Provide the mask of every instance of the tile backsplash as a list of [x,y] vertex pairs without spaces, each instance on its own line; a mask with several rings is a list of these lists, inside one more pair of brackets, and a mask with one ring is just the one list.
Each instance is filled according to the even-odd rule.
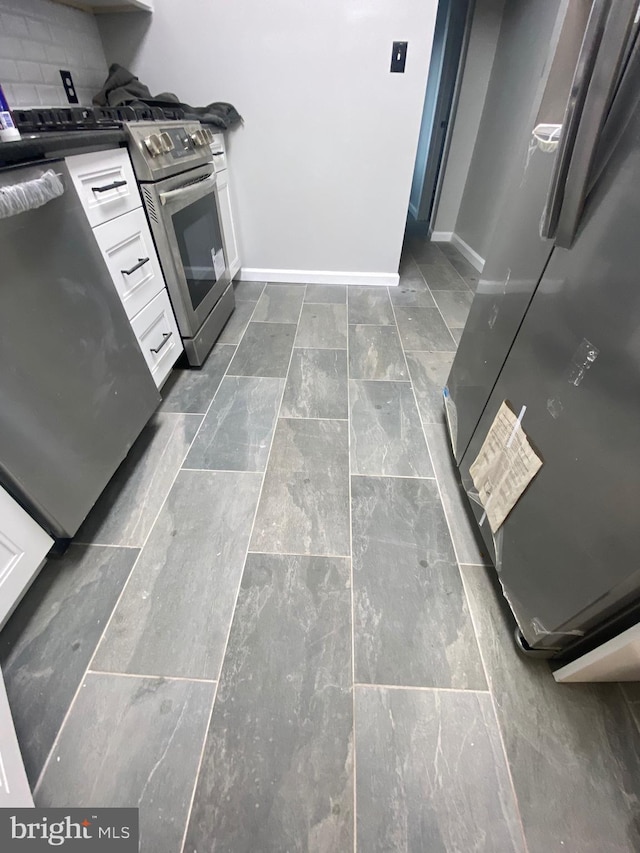
[[61,68],[71,72],[81,105],[90,105],[93,96],[102,86],[107,74],[107,64],[95,19],[92,14],[46,0],[0,0],[0,82],[11,107],[50,106],[62,106],[68,104],[59,73]]

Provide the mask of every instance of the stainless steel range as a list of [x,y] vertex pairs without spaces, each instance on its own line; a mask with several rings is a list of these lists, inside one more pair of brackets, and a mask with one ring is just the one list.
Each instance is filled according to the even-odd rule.
[[210,145],[213,138],[211,131],[196,122],[173,121],[141,121],[123,122],[129,138],[129,150],[138,181],[189,362],[193,366],[201,366],[234,309],[235,302],[224,242],[216,175]]

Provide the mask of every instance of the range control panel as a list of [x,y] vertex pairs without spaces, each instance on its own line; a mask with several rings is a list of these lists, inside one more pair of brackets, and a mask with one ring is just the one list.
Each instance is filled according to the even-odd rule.
[[207,128],[203,128],[198,122],[164,124],[157,122],[132,122],[125,125],[130,141],[129,147],[136,175],[140,181],[156,181],[204,164],[211,161],[212,157],[210,146],[214,134]]

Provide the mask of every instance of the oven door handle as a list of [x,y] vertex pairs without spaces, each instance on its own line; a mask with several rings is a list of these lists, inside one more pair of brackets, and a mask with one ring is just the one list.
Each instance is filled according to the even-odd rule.
[[159,193],[160,202],[163,206],[174,200],[186,198],[192,194],[202,195],[211,190],[216,189],[216,175],[212,174],[204,180],[197,183],[185,186],[172,190]]

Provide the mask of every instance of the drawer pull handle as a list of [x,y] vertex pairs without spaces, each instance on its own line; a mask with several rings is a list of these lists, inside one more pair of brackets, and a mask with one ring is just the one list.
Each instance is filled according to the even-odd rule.
[[149,256],[144,258],[139,258],[138,263],[133,266],[127,270],[121,270],[121,273],[128,276],[132,274],[140,268],[150,260]]
[[151,353],[155,354],[159,353],[168,342],[174,332],[169,332],[163,334],[163,340],[157,348],[151,348]]
[[119,181],[115,181],[112,183],[104,186],[98,187],[92,187],[92,191],[95,193],[101,193],[109,191],[126,185],[128,181],[124,180]]

